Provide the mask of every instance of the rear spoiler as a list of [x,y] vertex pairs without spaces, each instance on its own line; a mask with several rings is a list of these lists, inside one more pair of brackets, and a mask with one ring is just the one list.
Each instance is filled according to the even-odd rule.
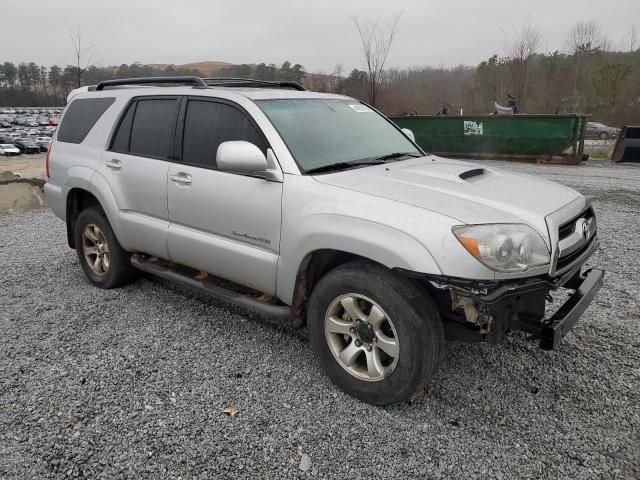
[[70,103],[73,97],[78,94],[90,91],[94,91],[96,90],[96,86],[94,85],[90,85],[92,86],[85,86],[72,90],[68,95],[66,101],[67,99],[67,104]]

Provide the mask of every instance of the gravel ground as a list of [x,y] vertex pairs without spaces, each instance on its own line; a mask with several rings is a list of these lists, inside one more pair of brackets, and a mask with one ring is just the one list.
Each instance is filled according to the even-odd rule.
[[[89,286],[82,275],[74,253],[66,247],[64,225],[46,210],[0,217],[0,478],[353,478],[640,478],[640,336],[637,329],[640,318],[640,165],[615,165],[593,162],[580,168],[498,163],[494,165],[547,177],[578,188],[593,199],[599,220],[602,249],[590,263],[607,267],[606,283],[590,308],[557,351],[544,352],[518,334],[500,346],[448,343],[445,359],[433,385],[409,403],[385,408],[366,405],[338,391],[319,370],[304,337],[144,279],[126,288],[104,291]],[[235,406],[240,412],[231,418],[222,411]]]

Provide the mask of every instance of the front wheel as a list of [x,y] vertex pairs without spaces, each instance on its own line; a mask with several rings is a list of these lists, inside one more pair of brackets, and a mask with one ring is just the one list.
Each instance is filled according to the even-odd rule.
[[601,132],[599,135],[599,138],[602,140],[607,140],[609,139],[609,135],[605,132]]
[[355,261],[335,268],[319,281],[312,293],[308,306],[309,333],[313,350],[319,362],[333,382],[347,393],[368,403],[384,405],[404,401],[421,389],[432,379],[442,355],[444,339],[442,323],[436,308],[425,292],[409,280],[379,265],[365,261]]
[[83,271],[92,284],[101,288],[113,288],[133,282],[138,276],[137,270],[130,264],[130,256],[121,246],[117,240],[106,216],[100,207],[95,206],[83,210],[78,217],[75,227],[75,242],[77,254]]

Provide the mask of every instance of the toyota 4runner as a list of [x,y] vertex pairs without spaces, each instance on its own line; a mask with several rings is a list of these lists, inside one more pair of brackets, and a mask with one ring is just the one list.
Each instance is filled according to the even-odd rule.
[[[440,158],[421,151],[409,130],[401,130],[370,106],[350,97],[306,91],[296,83],[190,77],[113,80],[72,92],[63,119],[46,156],[46,194],[51,210],[66,223],[68,245],[75,249],[86,277],[97,287],[112,288],[130,283],[142,271],[196,288],[216,298],[273,317],[288,319],[295,329],[306,324],[317,360],[334,383],[353,396],[378,405],[404,401],[431,380],[442,358],[445,339],[499,343],[510,330],[521,330],[539,340],[541,349],[553,349],[583,313],[602,284],[603,270],[582,268],[598,246],[596,217],[589,200],[574,190],[552,182],[471,163]],[[572,291],[557,312],[544,316],[550,292],[562,288]]]

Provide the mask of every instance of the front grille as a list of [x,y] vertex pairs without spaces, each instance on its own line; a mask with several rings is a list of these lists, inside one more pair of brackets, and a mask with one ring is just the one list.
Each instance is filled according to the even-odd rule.
[[594,213],[592,207],[588,207],[588,208],[575,217],[561,225],[558,230],[558,236],[559,240],[563,240],[572,234],[575,230],[576,223],[578,219],[582,218],[589,219],[593,217]]
[[596,239],[596,235],[593,235],[590,240],[590,241],[571,253],[562,257],[558,258],[556,265],[556,271],[560,272],[565,268],[569,266],[581,256],[584,252],[590,248],[592,244]]

